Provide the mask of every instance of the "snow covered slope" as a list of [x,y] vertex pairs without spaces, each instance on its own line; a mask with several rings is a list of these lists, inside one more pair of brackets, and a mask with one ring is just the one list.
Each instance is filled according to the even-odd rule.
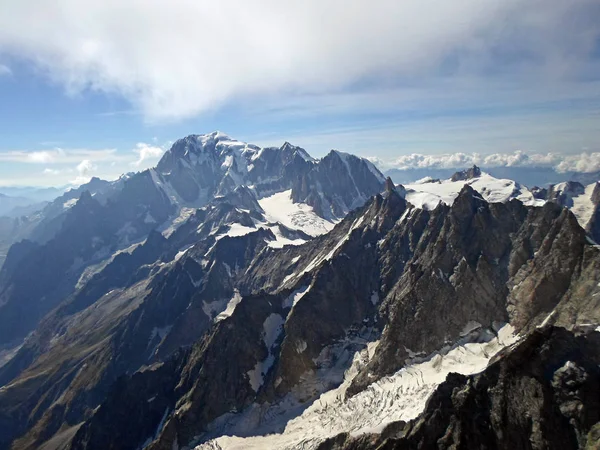
[[[585,187],[584,192],[574,192],[568,194],[569,202],[573,205],[568,205],[582,227],[586,226],[590,220],[595,210],[596,206],[591,198],[597,183],[592,183]],[[561,183],[553,186],[554,191],[559,195],[564,191],[566,191],[566,183]]]
[[543,205],[546,201],[536,199],[529,189],[512,180],[502,179],[498,179],[486,173],[482,173],[481,176],[472,179],[455,181],[447,180],[439,181],[425,180],[419,183],[406,185],[406,199],[416,207],[431,210],[435,208],[441,202],[451,206],[464,185],[468,184],[480,194],[487,202],[505,202],[513,198],[520,200],[526,205],[537,206]]
[[265,212],[267,220],[274,222],[278,222],[289,228],[300,230],[311,236],[315,236],[323,234],[331,230],[334,226],[336,222],[327,220],[320,217],[315,213],[312,207],[303,203],[293,203],[291,196],[292,190],[287,190],[259,200],[259,204]]

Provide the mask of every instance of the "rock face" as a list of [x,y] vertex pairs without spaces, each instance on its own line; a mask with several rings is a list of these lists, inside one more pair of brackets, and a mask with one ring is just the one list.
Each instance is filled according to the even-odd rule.
[[454,181],[468,180],[482,176],[481,175],[481,171],[479,167],[475,165],[467,170],[460,171],[453,174],[450,181],[456,182]]
[[352,155],[337,151],[332,151],[321,160],[318,165],[295,180],[292,190],[292,197],[294,201],[307,203],[314,208],[317,213],[323,217],[343,217],[351,210],[363,204],[367,199],[366,193],[373,192],[378,192],[382,190],[385,179],[370,162]]
[[597,448],[600,443],[600,366],[600,333],[595,332],[587,336],[577,336],[561,328],[549,328],[542,331],[536,331],[516,348],[499,356],[483,373],[467,377],[452,373],[429,399],[426,409],[420,418],[408,423],[393,423],[379,435],[367,435],[356,439],[344,433],[319,445],[319,450],[361,449],[452,448],[559,449]]

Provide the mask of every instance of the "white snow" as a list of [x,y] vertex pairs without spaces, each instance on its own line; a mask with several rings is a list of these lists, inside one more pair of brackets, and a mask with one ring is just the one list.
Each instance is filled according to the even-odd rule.
[[274,363],[275,357],[272,351],[273,346],[282,332],[285,321],[281,315],[274,313],[266,318],[263,324],[263,332],[262,337],[265,345],[268,351],[268,356],[262,361],[258,361],[253,369],[247,372],[250,385],[255,392],[261,387],[264,381],[264,377],[268,372]]
[[223,312],[219,313],[215,319],[215,322],[218,322],[227,318],[231,316],[235,309],[242,299],[242,297],[239,292],[235,290],[233,297],[229,300],[225,309]]
[[72,207],[77,203],[78,199],[76,198],[66,201],[63,205],[63,209],[68,209]]
[[293,292],[287,297],[283,303],[283,308],[292,308],[310,289],[310,285],[306,286],[298,289]]
[[550,319],[553,317],[556,312],[556,310],[552,310],[546,317],[542,322],[537,328],[542,328],[549,323]]
[[196,208],[188,207],[182,207],[179,211],[178,215],[172,219],[167,221],[160,229],[163,230],[162,233],[166,238],[170,237],[173,232],[193,214],[196,210]]
[[182,205],[185,203],[181,198],[177,192],[171,185],[169,182],[165,181],[161,174],[156,171],[157,170],[153,168],[148,170],[153,182],[156,186],[156,187],[164,192],[173,204],[178,205]]
[[573,203],[571,210],[577,219],[580,225],[585,228],[592,216],[594,211],[594,204],[592,203],[591,196],[595,187],[596,183],[592,183],[586,187],[584,193],[580,195],[572,197]]
[[318,255],[300,271],[292,273],[284,278],[283,282],[284,286],[291,279],[297,278],[319,266],[322,262],[331,260],[346,241],[348,241],[353,231],[361,226],[365,219],[367,213],[365,213],[356,219],[345,236],[340,239],[336,244],[333,249],[328,252],[326,249],[317,254]]
[[257,222],[255,227],[250,227],[242,225],[238,223],[233,223],[228,225],[229,228],[226,232],[218,234],[216,237],[217,241],[226,236],[233,237],[237,237],[246,235],[250,233],[258,231],[260,229],[268,229],[272,231],[276,239],[267,242],[267,246],[274,248],[281,248],[286,245],[300,245],[305,243],[306,241],[302,239],[291,239],[287,238],[282,234],[278,224],[273,225]]
[[334,227],[335,223],[326,220],[318,216],[309,205],[301,203],[293,203],[291,197],[291,190],[287,190],[259,200],[259,204],[265,212],[266,219],[272,222],[278,222],[292,229],[300,230],[311,236],[317,236],[328,232]]
[[279,225],[274,226],[265,226],[260,228],[267,228],[271,230],[275,236],[276,240],[268,242],[268,246],[274,248],[281,248],[287,245],[299,245],[303,244],[307,241],[299,238],[297,239],[290,239],[282,235]]
[[467,180],[455,181],[445,180],[438,183],[425,183],[421,182],[404,186],[407,188],[406,199],[418,208],[432,210],[441,202],[451,206],[465,184],[472,186],[487,202],[506,202],[513,198],[517,198],[526,205],[539,206],[543,205],[545,201],[535,199],[530,191],[525,187],[514,181],[505,179],[498,179],[486,173],[482,173],[480,177]]
[[227,307],[228,302],[229,304],[229,299],[220,299],[222,300],[217,300],[210,302],[203,301],[203,307],[202,305],[203,312],[207,315],[209,319],[217,318]]
[[377,291],[373,291],[370,298],[371,302],[373,305],[377,305],[379,302],[379,295]]
[[193,246],[193,244],[191,244],[186,247],[178,252],[175,256],[173,261],[177,261],[181,259]]
[[343,432],[350,432],[353,436],[380,431],[389,423],[400,420],[411,420],[421,414],[429,397],[451,371],[467,375],[483,371],[492,357],[505,347],[511,345],[518,340],[509,324],[500,329],[498,337],[487,343],[471,343],[456,347],[444,355],[437,353],[426,361],[408,366],[395,373],[372,384],[365,390],[349,399],[345,399],[345,392],[354,377],[374,353],[377,342],[373,342],[365,349],[355,355],[353,365],[347,370],[343,384],[323,394],[307,408],[291,420],[283,413],[277,414],[277,407],[289,410],[292,415],[297,405],[286,397],[279,406],[266,404],[257,412],[264,418],[258,423],[263,427],[271,420],[282,421],[283,431],[279,433],[251,436],[257,425],[250,419],[247,424],[247,437],[230,436],[224,435],[197,446],[196,450],[220,449],[225,450],[252,449],[314,449],[325,439]]
[[434,181],[434,178],[430,176],[426,176],[414,182],[413,184],[420,184],[429,183]]
[[217,235],[216,238],[218,240],[226,236],[233,237],[243,236],[250,233],[257,231],[257,228],[244,226],[238,223],[231,223],[227,232]]
[[303,353],[307,348],[307,344],[304,340],[300,340],[296,342],[296,349],[297,353]]

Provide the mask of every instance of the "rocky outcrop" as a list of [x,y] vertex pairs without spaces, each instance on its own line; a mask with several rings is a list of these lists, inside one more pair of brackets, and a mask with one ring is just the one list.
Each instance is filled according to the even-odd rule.
[[481,175],[481,170],[478,166],[474,165],[471,168],[461,171],[454,173],[451,178],[451,181],[455,182],[456,181],[464,181],[480,177]]
[[[354,380],[347,394],[358,392],[379,377],[394,373],[408,357],[408,351],[430,353],[459,338],[466,323],[470,321],[489,328],[493,321],[514,323],[519,329],[541,315],[550,313],[566,292],[582,258],[585,244],[585,236],[572,214],[550,203],[541,208],[526,208],[518,201],[501,204],[487,204],[470,186],[465,186],[451,209],[442,205],[429,213],[423,212],[413,220],[426,221],[426,226],[409,227],[414,231],[423,230],[420,236],[412,236],[402,229],[397,231],[400,235],[394,241],[404,249],[411,249],[403,241],[416,238],[418,242],[413,252],[405,252],[407,258],[403,272],[389,292],[382,307],[388,320],[374,359]],[[385,248],[385,240],[382,247],[389,252],[395,251],[393,247]]]

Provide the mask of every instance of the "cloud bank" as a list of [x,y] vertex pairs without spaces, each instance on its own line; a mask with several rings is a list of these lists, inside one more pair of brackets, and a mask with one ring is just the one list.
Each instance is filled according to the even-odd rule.
[[555,153],[533,153],[529,154],[522,151],[516,151],[512,153],[497,153],[486,155],[475,153],[459,153],[432,155],[411,154],[389,159],[384,159],[377,157],[368,158],[382,170],[396,169],[400,170],[419,169],[462,169],[475,164],[482,167],[516,167],[551,168],[560,173],[572,172],[589,173],[600,171],[600,153],[596,152],[590,153],[585,152],[570,155]]
[[[94,175],[106,179],[115,179],[132,169],[137,170],[143,170],[156,164],[165,151],[165,147],[141,142],[132,149],[121,151],[117,149],[66,149],[58,148],[46,150],[29,151],[21,150],[0,151],[0,185],[10,185],[21,184],[54,186],[67,184],[78,185],[88,182]],[[10,167],[17,168],[21,170],[16,172],[17,176],[3,176],[3,169]],[[10,174],[11,170],[7,170],[6,175]],[[12,163],[12,167],[7,164],[2,163]]]
[[21,0],[6,3],[0,16],[0,54],[30,62],[71,93],[90,90],[122,95],[150,120],[187,118],[241,99],[284,94],[320,94],[360,86],[391,84],[416,85],[423,76],[509,77],[552,78],[590,73],[598,64],[588,62],[597,45],[599,8],[597,0],[507,0],[492,2],[476,0],[375,0],[364,2],[306,0],[291,2],[272,0],[239,1],[175,0],[168,2],[153,0],[55,0]]
[[0,162],[10,162],[30,164],[54,164],[77,163],[85,159],[93,161],[119,160],[116,149],[101,149],[97,150],[89,149],[67,149],[55,148],[55,149],[35,151],[13,150],[0,152]]

